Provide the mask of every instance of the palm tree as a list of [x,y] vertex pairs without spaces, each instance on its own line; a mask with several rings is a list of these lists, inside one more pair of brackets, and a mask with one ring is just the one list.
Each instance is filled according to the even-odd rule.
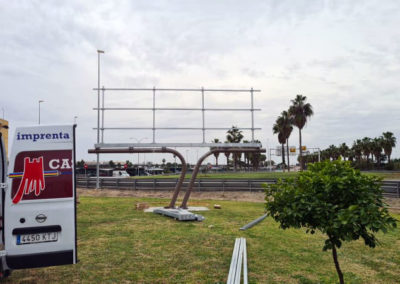
[[374,154],[377,164],[378,168],[380,165],[381,156],[383,145],[383,138],[381,137],[377,138],[374,138],[372,141],[372,147],[371,149],[373,154]]
[[[216,165],[218,168],[218,157],[220,153],[218,152],[213,154],[215,157],[216,161]],[[210,142],[214,143],[221,143],[219,139],[217,138],[216,138]]]
[[339,150],[335,145],[330,145],[328,149],[327,150],[329,154],[329,156],[332,160],[336,160],[338,159],[340,155]]
[[282,149],[281,152],[282,158],[282,162],[283,168],[285,165],[285,160],[284,149],[284,145],[286,141],[286,136],[285,138],[284,132],[283,119],[279,116],[276,121],[272,128],[273,132],[273,134],[278,134],[278,140],[281,145]]
[[328,149],[323,149],[325,150],[322,150],[320,154],[321,160],[322,161],[326,160],[330,160],[330,154]]
[[392,132],[385,132],[381,135],[383,135],[383,147],[385,154],[388,158],[388,163],[390,163],[390,159],[392,151],[392,148],[395,147],[396,143],[396,137],[394,137]]
[[113,169],[115,168],[115,164],[111,159],[109,162],[109,167]]
[[361,162],[361,158],[363,150],[363,144],[361,140],[359,139],[353,142],[353,144],[352,149],[356,158],[359,164]]
[[[253,170],[257,170],[259,167],[260,161],[262,158],[260,153],[248,153],[248,162],[251,162],[253,169]],[[261,144],[261,141],[257,140],[255,140],[252,142]],[[264,161],[266,157],[264,155]]]
[[343,143],[339,146],[338,150],[340,154],[343,158],[343,160],[346,160],[346,156],[347,158],[349,153],[349,147],[345,144],[347,143]]
[[293,130],[293,118],[289,113],[288,111],[282,111],[281,116],[283,128],[283,130],[286,142],[287,163],[288,170],[290,173],[290,169],[289,150],[289,138]]
[[300,164],[301,170],[303,170],[302,151],[302,140],[301,131],[305,125],[307,121],[307,119],[313,115],[313,111],[312,107],[310,103],[306,103],[306,96],[298,95],[297,95],[295,99],[290,101],[292,104],[289,109],[289,113],[293,118],[293,123],[299,130],[299,137],[300,159]]
[[369,156],[372,152],[372,150],[373,144],[371,138],[367,137],[364,137],[362,140],[362,151],[364,155],[366,158],[367,164],[369,161]]
[[[231,129],[227,131],[227,135],[226,138],[228,143],[240,143],[244,136],[243,137],[242,131],[239,130],[236,126],[232,126],[232,128]],[[239,154],[237,153],[233,153],[234,161],[234,165],[235,171],[237,168],[237,161],[239,157]]]

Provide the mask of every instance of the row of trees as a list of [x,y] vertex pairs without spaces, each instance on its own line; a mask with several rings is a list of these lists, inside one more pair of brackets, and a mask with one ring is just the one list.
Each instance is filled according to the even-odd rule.
[[278,140],[282,147],[282,164],[286,166],[285,159],[284,150],[284,146],[286,143],[287,163],[288,169],[290,172],[289,153],[289,138],[293,130],[294,126],[298,128],[299,132],[299,145],[300,153],[299,158],[301,170],[303,170],[304,162],[303,164],[302,141],[302,134],[301,132],[305,125],[307,121],[313,114],[313,109],[310,103],[306,103],[306,96],[301,95],[297,95],[294,100],[291,100],[291,104],[288,110],[284,110],[281,114],[277,119],[272,129],[274,134],[278,134]]
[[[321,160],[336,160],[340,157],[344,160],[352,161],[355,167],[360,168],[371,168],[375,165],[377,168],[381,168],[381,163],[387,159],[388,165],[391,166],[391,158],[392,150],[396,145],[396,138],[392,132],[384,132],[381,136],[373,138],[367,137],[355,140],[350,148],[345,142],[339,145],[340,146],[331,145],[327,148],[321,151]],[[305,156],[305,163],[316,162],[319,157],[315,154]]]
[[[232,155],[235,171],[238,165],[242,168],[242,166],[249,168],[250,166],[254,168],[252,169],[257,169],[261,161],[265,161],[266,156],[258,153],[257,154],[253,153],[244,153],[244,162],[241,161],[242,153],[231,153],[227,152],[225,154],[227,162],[227,166],[229,167],[229,157]],[[247,140],[243,140],[244,136],[237,126],[232,126],[232,128],[227,131],[226,140],[224,143],[251,143]],[[218,166],[218,159],[220,153],[214,153],[216,161],[216,165]],[[215,143],[222,143],[217,137],[210,142]],[[261,143],[258,139],[251,142],[257,143]]]

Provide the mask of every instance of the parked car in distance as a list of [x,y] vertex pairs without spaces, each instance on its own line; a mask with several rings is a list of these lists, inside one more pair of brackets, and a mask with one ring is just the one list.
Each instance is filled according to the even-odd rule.
[[113,173],[113,177],[125,178],[129,178],[131,176],[126,172],[128,171],[122,170],[114,170]]

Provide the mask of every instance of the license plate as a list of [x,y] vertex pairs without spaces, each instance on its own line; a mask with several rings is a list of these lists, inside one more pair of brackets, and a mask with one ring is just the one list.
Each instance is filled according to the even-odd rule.
[[27,234],[17,235],[17,245],[29,244],[36,243],[50,242],[54,242],[58,240],[58,232],[51,232],[49,233],[45,233]]

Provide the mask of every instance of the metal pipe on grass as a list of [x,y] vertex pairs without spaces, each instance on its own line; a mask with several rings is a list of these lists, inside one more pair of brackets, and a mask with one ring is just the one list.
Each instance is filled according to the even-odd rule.
[[263,220],[268,216],[268,214],[264,214],[264,215],[256,219],[251,222],[240,228],[240,230],[246,230],[254,226]]

